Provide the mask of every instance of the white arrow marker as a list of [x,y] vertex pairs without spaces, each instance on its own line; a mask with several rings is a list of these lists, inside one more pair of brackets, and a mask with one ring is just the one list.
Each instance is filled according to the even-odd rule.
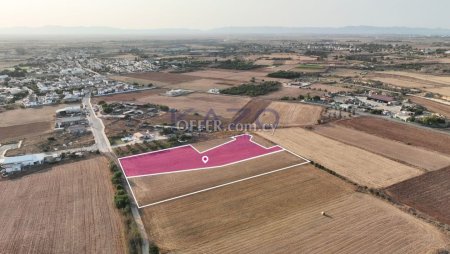
[[203,163],[205,164],[209,161],[209,157],[207,156],[203,156],[202,159]]

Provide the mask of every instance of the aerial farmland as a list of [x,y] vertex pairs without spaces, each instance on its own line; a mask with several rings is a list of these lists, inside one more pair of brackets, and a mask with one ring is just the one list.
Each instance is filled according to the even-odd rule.
[[41,40],[10,42],[0,40],[0,177],[0,253],[135,253],[139,254],[200,253],[409,253],[448,254],[450,250],[449,177],[450,168],[449,69],[449,38],[437,36],[339,35],[286,35],[194,34],[134,37],[125,37]]

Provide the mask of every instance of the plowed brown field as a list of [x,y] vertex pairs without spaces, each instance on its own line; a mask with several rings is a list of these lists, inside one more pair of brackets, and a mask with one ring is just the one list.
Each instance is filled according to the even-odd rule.
[[254,123],[256,120],[272,102],[269,100],[253,99],[250,101],[233,117],[232,122],[235,123],[243,123],[241,124],[250,123]]
[[378,118],[372,117],[359,117],[348,120],[338,121],[337,124],[376,135],[380,137],[405,143],[409,145],[422,147],[433,151],[437,151],[446,154],[450,154],[450,135],[448,135],[408,125]]
[[410,179],[387,188],[387,192],[395,199],[405,204],[431,216],[440,221],[449,225],[450,225],[450,167],[445,169],[428,173],[421,176]]
[[58,166],[48,170],[36,173],[14,180],[0,181],[0,223],[1,227],[0,242],[0,253],[125,253],[124,227],[120,215],[113,202],[114,190],[110,180],[111,176],[108,167],[107,160],[101,157]]

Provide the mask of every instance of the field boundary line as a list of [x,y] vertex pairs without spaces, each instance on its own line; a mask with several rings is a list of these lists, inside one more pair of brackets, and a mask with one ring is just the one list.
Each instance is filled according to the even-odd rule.
[[251,134],[242,134],[231,137],[232,140],[228,141],[224,143],[208,149],[202,152],[201,152],[195,148],[192,144],[183,145],[164,149],[142,153],[134,155],[127,156],[119,158],[119,160],[145,155],[165,151],[171,150],[184,147],[190,147],[198,153],[201,154],[220,147],[230,143],[236,141],[236,138],[242,136],[250,136],[250,140],[249,141],[267,150],[269,150],[273,148],[278,147],[282,148],[281,146],[277,145],[275,145],[271,147],[265,147],[258,143],[254,141],[253,140],[253,135]]
[[264,176],[278,172],[289,169],[295,167],[304,165],[310,163],[310,161],[305,161],[305,162],[278,169],[264,173],[245,178],[226,183],[207,188],[197,191],[185,194],[178,196],[172,198],[166,199],[149,204],[141,206],[138,206],[139,209],[152,206],[164,203],[178,199],[190,196],[204,192],[216,189],[230,185],[245,181]]
[[[252,140],[254,135],[248,134],[240,134],[242,135],[233,136],[231,141],[228,141],[222,144],[209,149],[203,152],[203,153],[212,149],[217,148],[224,145],[236,140],[236,137],[247,135],[250,136],[250,141],[262,147],[267,150],[271,149],[278,146],[280,150],[237,161],[227,164],[219,166],[186,170],[180,171],[168,172],[135,176],[127,177],[121,162],[122,157],[118,159],[122,172],[124,175],[136,205],[139,209],[152,206],[171,201],[189,196],[216,189],[241,182],[264,176],[285,170],[295,167],[301,166],[306,164],[311,163],[311,161],[279,145],[275,145],[269,148],[267,148]],[[304,162],[299,163],[289,166],[263,173],[244,178],[226,183],[214,186],[196,191],[174,197],[166,199],[149,204],[140,206],[129,181],[129,178],[135,178],[149,176],[179,173],[202,170],[214,169],[232,165],[242,162],[259,158],[281,152],[285,151],[297,157],[302,159]],[[190,144],[176,147],[154,151],[147,153],[137,154],[142,155],[154,153],[161,151],[169,150],[177,148],[189,146],[191,147],[200,154],[202,154]],[[133,157],[138,155],[131,156],[123,157],[124,158],[128,158]]]
[[180,173],[195,171],[204,170],[210,170],[224,167],[228,166],[247,161],[260,158],[266,156],[274,154],[281,152],[286,151],[286,150],[280,147],[282,149],[280,150],[279,150],[264,154],[237,161],[236,161],[218,166],[206,167],[198,168],[183,170],[167,172],[149,174],[134,176],[126,177],[130,179],[135,178],[150,176],[162,175]]
[[138,208],[140,208],[132,188],[130,183],[128,179],[125,174],[125,172],[122,165],[120,160],[118,160],[119,164],[123,174],[124,175],[129,188],[133,197],[135,203]]

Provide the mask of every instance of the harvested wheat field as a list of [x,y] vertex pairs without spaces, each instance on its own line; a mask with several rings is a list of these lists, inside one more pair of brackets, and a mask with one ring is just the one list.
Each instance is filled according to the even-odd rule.
[[430,150],[440,152],[446,154],[450,154],[450,135],[445,134],[419,128],[409,125],[373,117],[359,117],[348,120],[338,121],[337,124],[343,126],[366,132],[380,137],[405,143],[409,145],[421,147]]
[[323,108],[319,106],[305,104],[299,103],[277,102],[272,102],[260,116],[259,115],[258,121],[262,124],[266,123],[269,124],[277,123],[277,119],[279,118],[278,127],[287,127],[300,126],[313,125],[317,124],[320,118],[323,111]]
[[125,253],[124,227],[121,216],[113,203],[114,190],[110,180],[110,173],[106,159],[102,157],[97,157],[92,159],[56,166],[48,170],[32,174],[13,180],[0,181],[0,220],[2,232],[0,236],[0,252],[5,253]]
[[301,128],[289,128],[276,130],[274,134],[263,132],[257,133],[265,138],[274,142],[293,152],[312,160],[361,185],[375,188],[386,187],[421,174],[421,170],[394,161],[381,156],[325,137],[310,131],[305,130]]
[[5,141],[6,140],[17,140],[36,135],[40,135],[47,132],[51,131],[53,129],[54,123],[50,121],[46,122],[40,122],[20,125],[16,125],[7,127],[0,127],[0,143]]
[[[376,253],[403,253],[414,252],[421,253],[448,246],[448,238],[435,228],[404,213],[384,202],[364,194],[354,193],[352,187],[335,177],[314,168],[310,164],[206,192],[141,210],[146,228],[159,247],[165,251],[176,253]],[[320,211],[326,211],[327,216],[322,216]]]
[[323,125],[314,127],[314,132],[324,136],[368,151],[391,159],[426,170],[436,170],[441,169],[450,165],[450,157],[445,155],[402,143],[383,138],[363,132],[348,128],[336,125]]
[[424,98],[413,96],[409,96],[411,97],[408,97],[411,101],[417,104],[421,105],[425,107],[429,110],[433,112],[441,114],[447,117],[448,118],[450,118],[450,105],[448,105],[434,101]]
[[418,177],[413,178],[389,187],[387,190],[388,194],[398,201],[416,209],[450,226],[450,167],[447,168],[442,170],[427,173]]
[[150,176],[137,177],[128,179],[132,188],[139,205],[145,205],[186,194],[238,180],[264,173],[305,162],[304,160],[286,151],[282,151],[277,153],[227,166],[200,170]]
[[234,123],[254,123],[258,118],[266,109],[272,102],[269,100],[256,99],[252,99],[241,109],[236,114],[233,118],[232,121]]
[[198,113],[202,115],[210,114],[211,118],[213,117],[212,113],[215,113],[219,117],[228,118],[232,118],[240,108],[241,108],[251,99],[240,96],[231,96],[200,93],[193,93],[185,96],[170,97],[161,95],[151,95],[143,98],[139,98],[137,102],[165,105],[180,111],[189,111],[192,113]]
[[54,106],[46,106],[37,108],[33,108],[21,109],[10,110],[0,113],[0,127],[5,127],[17,125],[22,125],[26,124],[44,122],[53,121],[55,117],[56,110],[66,107],[79,105],[80,104],[72,105],[61,104]]

